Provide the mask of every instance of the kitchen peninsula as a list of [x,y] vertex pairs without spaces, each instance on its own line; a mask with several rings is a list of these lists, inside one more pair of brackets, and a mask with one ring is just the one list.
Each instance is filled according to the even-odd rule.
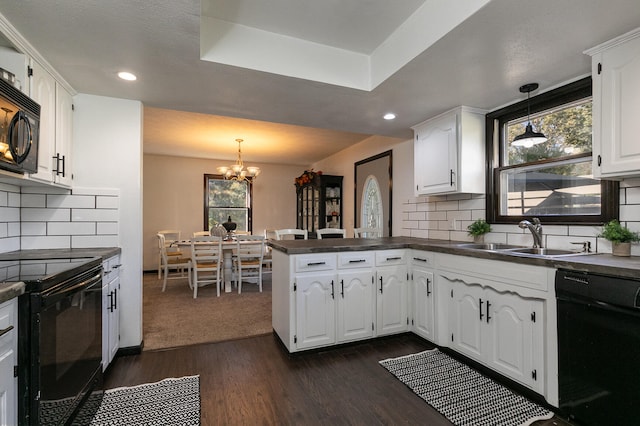
[[405,237],[389,237],[377,239],[354,239],[270,241],[273,252],[273,328],[290,353],[405,332],[412,332],[440,346],[449,348],[489,368],[543,396],[551,405],[558,406],[558,359],[556,299],[554,281],[557,268],[623,277],[637,277],[640,266],[640,257],[621,258],[606,254],[576,253],[552,256],[527,255],[506,250],[481,250],[468,243]]

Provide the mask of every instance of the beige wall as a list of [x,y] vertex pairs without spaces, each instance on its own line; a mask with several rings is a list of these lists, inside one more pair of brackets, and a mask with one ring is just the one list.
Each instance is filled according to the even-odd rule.
[[[143,193],[143,267],[144,271],[157,269],[157,245],[156,232],[162,229],[180,229],[183,237],[190,237],[194,231],[202,230],[203,226],[204,174],[215,174],[217,165],[229,163],[229,161],[144,154]],[[255,164],[261,168],[261,173],[254,183],[253,194],[253,233],[261,233],[267,228],[296,228],[296,197],[293,179],[304,171],[305,167],[299,166],[264,164]]]
[[332,156],[318,162],[313,165],[314,170],[327,174],[344,176],[343,183],[343,226],[347,231],[347,235],[353,236],[354,220],[354,169],[355,163],[375,155],[391,150],[393,151],[393,185],[392,214],[393,218],[392,235],[402,235],[402,221],[403,203],[413,196],[413,141],[380,136],[372,136],[364,141],[337,153]]

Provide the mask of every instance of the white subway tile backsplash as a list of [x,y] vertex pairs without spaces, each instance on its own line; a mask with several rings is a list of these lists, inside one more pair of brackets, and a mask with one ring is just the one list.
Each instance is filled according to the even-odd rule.
[[449,221],[470,221],[471,219],[471,211],[469,210],[459,210],[455,211],[447,211],[446,218]]
[[119,199],[118,197],[110,196],[99,196],[97,197],[96,198],[96,208],[101,209],[118,209],[119,207]]
[[52,222],[48,224],[47,231],[48,235],[96,235],[96,222]]
[[110,235],[106,236],[100,235],[96,235],[94,236],[72,236],[72,246],[75,248],[81,248],[104,247],[115,247],[119,246],[119,239],[117,235]]
[[69,221],[71,216],[70,215],[71,213],[69,209],[58,209],[36,208],[22,208],[20,212],[20,217],[22,222],[32,222],[36,221],[39,222],[46,221],[44,222],[55,221]]
[[409,215],[408,219],[412,221],[421,221],[426,220],[426,212],[422,211],[420,212],[410,212]]
[[447,240],[451,239],[449,237],[449,231],[431,230],[429,231],[428,232],[429,238],[436,239]]
[[47,222],[25,222],[21,224],[21,235],[28,236],[42,236],[47,235]]
[[626,188],[626,197],[625,204],[640,204],[640,187],[634,187],[630,188]]
[[420,238],[437,238],[430,235],[428,230],[422,230],[412,229],[411,231],[410,229],[410,233],[408,236]]
[[486,207],[486,201],[484,198],[480,199],[476,198],[476,199],[463,200],[459,202],[459,208],[462,209],[466,209],[471,210],[475,209],[484,211]]
[[11,207],[0,207],[0,221],[5,222],[20,222],[20,209]]
[[67,189],[43,186],[19,187],[0,183],[0,252],[24,249],[72,248],[79,247],[109,247],[118,245],[119,193],[117,189],[84,188],[74,189],[73,194]]
[[71,236],[21,236],[21,249],[25,250],[36,249],[43,249],[66,248],[71,248]]
[[620,222],[626,221],[640,221],[640,205],[621,205],[620,208]]
[[6,204],[10,207],[14,207],[18,208],[21,207],[21,199],[20,194],[16,193],[8,193],[8,204]]
[[544,222],[543,224],[543,233],[547,235],[560,235],[567,236],[568,234],[568,226],[560,225],[544,225]]
[[82,195],[47,195],[47,208],[78,208],[95,209],[96,205],[96,201],[94,196]]
[[98,210],[88,209],[72,209],[72,221],[101,221],[106,222],[111,221],[115,222],[118,221],[119,215],[118,210],[112,209],[102,209]]
[[8,236],[11,237],[20,237],[21,233],[21,223],[19,222],[10,222],[6,225],[8,225]]
[[69,190],[64,188],[51,186],[26,186],[21,188],[20,193],[25,194],[69,194],[72,192]]
[[444,201],[440,202],[436,202],[436,210],[440,211],[457,210],[459,205],[458,201]]
[[104,196],[108,196],[119,197],[121,191],[117,188],[104,188],[82,187],[74,187],[72,193],[75,195],[83,195]]
[[99,235],[118,235],[118,231],[119,229],[118,223],[110,222],[99,222],[95,225],[97,225],[96,230],[96,234]]
[[22,194],[20,201],[20,206],[24,208],[46,208],[46,195],[42,194]]
[[431,211],[426,213],[426,217],[425,219],[429,221],[437,221],[446,220],[447,218],[447,212],[445,211],[436,212],[438,211]]

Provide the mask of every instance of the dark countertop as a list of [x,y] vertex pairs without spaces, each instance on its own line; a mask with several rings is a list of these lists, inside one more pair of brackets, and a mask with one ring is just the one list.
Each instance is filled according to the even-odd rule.
[[387,237],[375,239],[347,238],[343,239],[336,238],[317,240],[269,240],[269,246],[288,255],[370,250],[398,249],[407,248],[487,259],[542,266],[554,268],[561,268],[607,275],[612,275],[628,278],[640,278],[640,257],[636,256],[628,257],[620,257],[602,253],[579,255],[548,257],[544,257],[493,251],[479,250],[457,247],[461,244],[469,242],[437,240],[409,237]]
[[[108,248],[46,249],[23,250],[8,252],[0,254],[0,261],[21,260],[51,259],[74,258],[86,258],[101,257],[103,260],[121,253],[120,247],[110,247]],[[21,282],[5,283],[0,282],[0,303],[3,303],[24,293],[25,284]]]
[[0,304],[10,300],[23,294],[25,288],[25,284],[21,282],[13,283],[0,283]]
[[121,253],[121,248],[117,247],[108,247],[106,248],[86,248],[64,249],[45,249],[21,250],[3,253],[0,254],[0,260],[22,260],[43,259],[47,258],[51,259],[72,258],[97,257],[102,257],[103,260]]

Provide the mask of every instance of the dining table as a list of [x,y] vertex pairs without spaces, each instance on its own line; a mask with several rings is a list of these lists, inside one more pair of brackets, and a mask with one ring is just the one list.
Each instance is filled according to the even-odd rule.
[[[233,274],[233,250],[237,247],[238,241],[236,240],[222,240],[223,260],[223,272],[224,292],[229,293],[232,291]],[[191,247],[192,240],[188,239],[189,240],[177,240],[171,241],[170,245],[174,247]],[[241,241],[240,244],[248,243],[252,243],[252,241]]]

